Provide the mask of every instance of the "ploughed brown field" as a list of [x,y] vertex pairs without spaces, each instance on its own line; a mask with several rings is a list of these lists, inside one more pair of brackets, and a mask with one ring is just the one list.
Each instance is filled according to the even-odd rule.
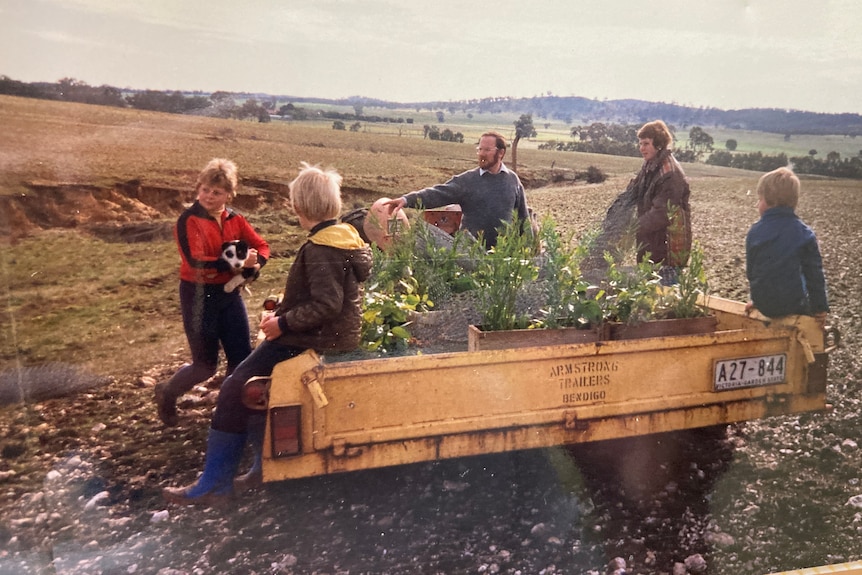
[[[0,573],[155,573],[172,567],[176,573],[602,573],[612,558],[624,557],[630,573],[672,573],[675,564],[700,554],[711,574],[767,573],[862,558],[862,511],[854,496],[862,494],[859,422],[861,369],[858,351],[862,289],[862,182],[805,178],[798,212],[819,236],[830,290],[831,319],[843,335],[843,345],[830,359],[829,412],[745,423],[727,431],[645,438],[573,452],[560,449],[491,456],[266,485],[227,510],[170,510],[162,522],[160,488],[192,481],[201,464],[207,424],[216,389],[200,388],[186,401],[180,428],[163,429],[152,406],[152,383],[168,376],[188,358],[176,296],[178,257],[170,234],[173,221],[191,198],[195,174],[212,157],[231,157],[240,167],[242,188],[236,204],[271,243],[274,256],[247,300],[252,317],[267,294],[278,291],[303,233],[284,205],[286,188],[302,161],[336,167],[345,177],[346,209],[436,183],[475,165],[474,143],[456,144],[403,136],[344,132],[298,123],[257,124],[0,97],[0,231],[6,240],[0,257],[3,309],[0,321],[0,385],[10,385],[19,369],[41,369],[62,386],[86,375],[101,385],[63,396],[0,406]],[[576,238],[599,225],[608,206],[640,166],[638,159],[534,150],[526,142],[518,152],[519,170],[533,207]],[[754,191],[759,174],[689,163],[695,238],[702,244],[713,294],[745,300],[744,235],[757,216]],[[642,489],[626,491],[620,478],[597,470],[626,458]],[[603,184],[586,184],[575,176],[593,164],[610,176]]]

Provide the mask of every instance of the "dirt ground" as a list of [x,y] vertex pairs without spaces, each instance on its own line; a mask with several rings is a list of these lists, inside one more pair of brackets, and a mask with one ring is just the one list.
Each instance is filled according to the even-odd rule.
[[[196,389],[183,401],[180,427],[163,428],[152,405],[152,384],[169,376],[186,358],[181,346],[174,356],[155,358],[146,368],[114,373],[107,383],[68,396],[0,407],[2,454],[0,465],[0,574],[239,573],[389,574],[412,573],[604,573],[620,567],[615,558],[625,560],[628,574],[693,573],[752,575],[862,558],[862,465],[858,419],[862,373],[859,357],[862,232],[862,190],[858,183],[806,180],[799,213],[815,230],[821,242],[833,310],[831,318],[843,334],[843,346],[831,358],[828,394],[830,412],[760,420],[725,428],[596,444],[575,449],[553,449],[484,456],[264,485],[226,509],[169,508],[159,497],[160,488],[192,482],[201,466],[209,415],[217,393],[217,381]],[[740,174],[735,177],[693,176],[694,236],[703,243],[713,294],[745,300],[743,237],[757,215],[751,195],[758,174]],[[529,200],[541,213],[553,215],[563,229],[578,233],[599,221],[625,178],[593,186],[548,187],[529,190]],[[135,202],[133,194],[118,192],[111,203]],[[127,217],[127,229],[144,233]],[[266,212],[263,201],[250,214]],[[182,337],[178,320],[172,337]],[[106,214],[104,229],[114,225]]]

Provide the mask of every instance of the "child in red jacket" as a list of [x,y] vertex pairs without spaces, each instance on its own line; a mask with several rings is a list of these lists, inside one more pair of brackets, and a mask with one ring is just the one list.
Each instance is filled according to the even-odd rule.
[[176,403],[177,398],[216,373],[220,347],[225,351],[228,375],[252,352],[248,314],[239,288],[227,293],[224,286],[236,273],[221,256],[222,243],[242,239],[249,245],[249,253],[243,267],[259,270],[270,256],[269,246],[255,231],[244,217],[226,206],[236,195],[238,184],[236,164],[226,159],[212,159],[199,174],[196,185],[197,201],[180,215],[175,228],[175,236],[181,257],[179,293],[184,328],[192,355],[192,363],[183,367],[168,381],[155,385],[155,400],[160,420],[167,426],[175,426],[178,422]]

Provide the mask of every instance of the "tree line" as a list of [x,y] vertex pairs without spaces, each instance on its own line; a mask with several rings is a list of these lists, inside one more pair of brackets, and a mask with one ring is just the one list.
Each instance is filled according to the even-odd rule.
[[253,98],[245,100],[242,104],[238,104],[231,93],[223,92],[216,92],[208,96],[201,94],[186,95],[179,91],[140,90],[124,95],[120,89],[106,85],[96,87],[72,78],[64,78],[55,83],[26,83],[11,79],[7,76],[0,76],[0,94],[23,97],[146,110],[180,114],[193,113],[217,117],[239,119],[256,119],[261,122],[270,122],[270,110],[274,105],[274,101],[262,103]]
[[237,103],[237,95],[219,90],[207,96],[201,93],[187,95],[179,91],[135,90],[124,95],[120,89],[105,85],[96,87],[72,78],[64,78],[55,83],[26,83],[12,79],[7,76],[0,76],[0,94],[32,98],[72,102],[181,114],[194,114],[243,120],[255,119],[261,122],[270,122],[273,115],[298,121],[307,120],[313,117],[345,121],[383,123],[413,124],[413,118],[391,117],[363,114],[363,103],[353,103],[355,114],[327,111],[312,111],[289,103],[276,109],[277,101],[272,98],[247,98],[241,103]]
[[758,152],[734,154],[728,151],[716,151],[705,160],[707,164],[751,170],[762,171],[770,171],[779,167],[791,165],[794,171],[799,174],[807,174],[841,178],[862,179],[862,155],[841,159],[839,152],[832,151],[824,159],[816,158],[812,155],[789,157],[783,153],[771,156]]
[[[784,166],[792,165],[796,173],[855,179],[862,179],[862,149],[857,156],[842,159],[838,152],[829,152],[824,159],[816,158],[817,150],[811,150],[807,156],[789,157],[785,154],[766,155],[761,152],[741,153],[735,152],[738,142],[732,138],[725,142],[725,150],[715,150],[714,138],[698,125],[688,131],[688,141],[684,147],[674,149],[674,156],[681,162],[695,162],[705,157],[706,164],[766,172]],[[549,149],[636,157],[640,156],[637,134],[639,125],[625,124],[609,124],[595,122],[589,125],[572,127],[571,134],[573,140],[564,142],[552,140],[538,145],[539,149]],[[668,125],[675,137],[676,127]]]
[[373,115],[367,115],[360,113],[353,114],[333,111],[319,111],[319,116],[323,118],[344,121],[355,121],[377,123],[401,123],[413,124],[413,118],[407,118],[399,117],[397,118]]
[[769,108],[755,108],[736,110],[726,110],[710,107],[694,107],[662,102],[650,102],[634,99],[602,100],[573,96],[562,97],[549,94],[527,98],[498,97],[450,102],[406,103],[407,107],[442,108],[460,109],[465,112],[486,113],[528,113],[539,119],[555,119],[571,125],[578,120],[584,122],[608,120],[620,123],[643,124],[656,118],[661,118],[668,124],[672,123],[686,129],[691,126],[712,126],[733,129],[758,131],[788,135],[841,135],[853,137],[862,134],[862,115],[854,113],[821,113],[787,109]]

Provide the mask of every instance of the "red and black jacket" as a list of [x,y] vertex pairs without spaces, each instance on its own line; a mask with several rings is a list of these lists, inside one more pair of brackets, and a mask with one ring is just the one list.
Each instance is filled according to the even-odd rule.
[[221,226],[196,200],[193,205],[183,212],[176,223],[175,236],[181,257],[180,276],[182,280],[196,283],[223,284],[233,277],[227,262],[220,259],[222,243],[242,239],[258,252],[258,261],[263,267],[270,255],[270,250],[266,241],[262,239],[243,216],[229,208],[221,213]]

